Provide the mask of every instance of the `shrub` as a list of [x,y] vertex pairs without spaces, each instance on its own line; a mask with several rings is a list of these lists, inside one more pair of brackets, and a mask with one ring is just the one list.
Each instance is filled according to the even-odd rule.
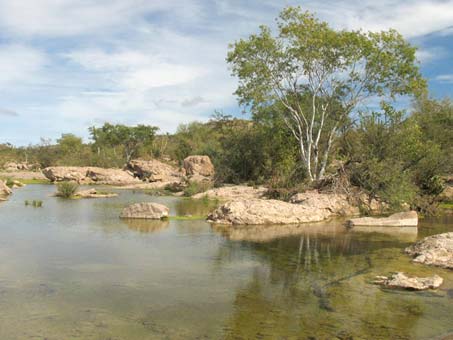
[[78,188],[78,184],[75,182],[64,181],[66,182],[62,182],[57,185],[57,196],[59,197],[66,198],[70,198],[74,196]]
[[14,181],[12,179],[8,178],[7,180],[6,178],[5,184],[10,188],[12,188],[14,185]]
[[200,193],[204,192],[212,188],[212,182],[203,181],[201,182],[189,182],[187,186],[184,190],[184,196],[189,197],[194,195]]

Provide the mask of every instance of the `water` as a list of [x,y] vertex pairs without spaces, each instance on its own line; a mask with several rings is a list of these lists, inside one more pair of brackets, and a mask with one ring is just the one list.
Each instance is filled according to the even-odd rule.
[[[423,221],[419,229],[402,229],[385,233],[363,230],[347,231],[338,222],[298,227],[274,226],[231,231],[212,227],[201,220],[171,220],[167,222],[123,222],[118,217],[122,207],[132,202],[153,201],[166,204],[174,215],[202,215],[212,208],[204,203],[181,198],[155,197],[131,191],[118,191],[121,196],[111,199],[83,200],[64,200],[50,196],[55,187],[42,185],[31,185],[15,191],[10,201],[0,204],[0,339],[428,339],[453,333],[453,272],[411,263],[402,250],[419,237],[453,230],[452,218]],[[393,271],[402,271],[416,275],[441,275],[445,281],[440,290],[427,292],[412,292],[383,289],[370,283],[375,275],[384,275]],[[24,200],[43,199],[43,208],[24,207]]]

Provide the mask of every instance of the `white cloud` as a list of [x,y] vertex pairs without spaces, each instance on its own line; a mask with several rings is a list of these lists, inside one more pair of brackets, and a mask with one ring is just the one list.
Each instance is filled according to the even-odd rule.
[[[259,24],[272,25],[280,10],[287,5],[300,5],[305,9],[313,11],[337,28],[382,30],[393,26],[411,39],[439,31],[443,34],[453,33],[448,27],[453,24],[453,0],[383,0],[379,2],[368,0],[306,0],[302,3],[298,0],[215,0],[84,0],[0,0],[0,28],[3,36],[14,44],[0,46],[0,101],[4,107],[13,107],[18,110],[23,124],[41,124],[40,134],[46,135],[68,131],[86,135],[86,125],[109,121],[132,124],[143,123],[158,125],[165,131],[173,131],[178,124],[195,119],[205,121],[215,109],[226,109],[235,105],[236,100],[232,94],[238,81],[230,77],[225,60],[228,44],[257,30]],[[423,64],[447,56],[447,50],[429,45],[416,54]],[[451,82],[447,74],[436,79],[441,82]],[[14,97],[4,89],[14,89]],[[30,131],[36,133],[36,127],[30,127]],[[52,122],[57,128],[49,128]]]
[[447,83],[453,83],[453,74],[442,74],[444,75],[439,75],[434,79],[440,82]]
[[0,89],[5,89],[14,85],[24,82],[37,80],[40,76],[41,72],[47,61],[45,54],[33,48],[18,44],[13,44],[11,45],[0,45]]
[[165,1],[156,0],[150,1],[140,0],[34,0],[0,0],[0,22],[3,29],[16,35],[45,36],[66,36],[82,34],[95,34],[105,29],[118,27],[140,18],[144,11],[156,11],[168,8]]

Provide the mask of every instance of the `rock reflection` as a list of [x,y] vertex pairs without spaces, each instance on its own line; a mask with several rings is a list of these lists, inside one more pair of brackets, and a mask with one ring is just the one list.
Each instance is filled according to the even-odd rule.
[[310,223],[295,225],[276,225],[240,226],[231,226],[213,225],[212,228],[227,238],[232,241],[243,241],[263,243],[272,241],[276,239],[287,237],[307,234],[310,235],[335,235],[345,233],[346,229],[342,225],[341,221],[333,221],[326,225],[325,223]]
[[418,231],[418,227],[395,227],[377,226],[373,227],[363,226],[356,226],[352,228],[351,227],[350,232],[357,233],[370,233],[385,234],[404,242],[413,242],[417,240]]
[[167,228],[169,225],[169,221],[165,220],[164,221],[160,220],[133,219],[124,219],[124,221],[128,228],[132,230],[137,231],[141,233],[152,233],[160,231]]

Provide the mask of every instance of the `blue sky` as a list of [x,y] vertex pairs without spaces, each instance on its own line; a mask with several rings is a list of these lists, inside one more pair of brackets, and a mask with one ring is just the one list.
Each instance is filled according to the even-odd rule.
[[143,123],[159,126],[163,132],[173,132],[178,124],[195,120],[207,120],[216,109],[235,114],[239,112],[233,93],[237,81],[232,78],[225,62],[228,44],[255,31],[260,24],[272,25],[280,10],[287,5],[298,5],[313,12],[336,28],[375,30],[395,28],[420,49],[418,53],[424,75],[428,78],[432,95],[437,97],[452,96],[453,83],[453,0],[348,0],[288,1],[266,0],[231,1],[185,0],[0,0],[0,141],[21,145],[40,142],[40,137],[55,139],[64,131],[87,137],[87,127],[108,122],[131,124]]

